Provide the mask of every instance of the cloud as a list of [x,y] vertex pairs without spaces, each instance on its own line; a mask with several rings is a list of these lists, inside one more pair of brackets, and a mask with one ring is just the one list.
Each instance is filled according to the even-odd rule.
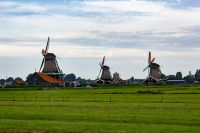
[[[119,61],[118,64],[122,63],[127,65],[131,69],[133,68],[138,71],[141,66],[146,63],[146,53],[152,50],[158,62],[164,64],[173,64],[173,62],[183,63],[186,55],[189,60],[191,58],[190,62],[194,63],[200,52],[199,40],[200,32],[200,17],[199,19],[200,10],[198,2],[189,3],[188,0],[176,1],[178,0],[133,0],[107,1],[103,0],[97,1],[88,0],[80,1],[75,0],[54,2],[52,1],[29,1],[21,0],[15,1],[1,0],[0,3],[0,56],[11,58],[16,56],[20,58],[27,57],[41,57],[41,49],[45,47],[47,37],[51,36],[51,42],[50,51],[54,52],[57,56],[65,58],[69,57],[84,58],[101,57],[105,55],[109,57],[126,58],[126,61]],[[133,58],[133,63],[129,65],[130,61],[128,60]],[[174,72],[173,68],[168,72]],[[135,66],[139,66],[139,68],[134,68]],[[194,64],[195,68],[198,64]]]
[[181,3],[182,1],[181,0],[177,0],[177,3]]

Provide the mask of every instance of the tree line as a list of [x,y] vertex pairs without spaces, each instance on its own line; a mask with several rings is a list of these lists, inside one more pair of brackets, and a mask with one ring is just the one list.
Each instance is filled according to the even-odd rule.
[[197,69],[194,75],[190,74],[192,73],[190,71],[189,74],[183,77],[182,73],[180,72],[178,72],[174,75],[170,75],[166,76],[165,74],[161,74],[161,79],[166,80],[184,80],[188,83],[193,83],[198,82],[196,83],[200,82],[200,69]]
[[[162,73],[161,76],[161,80],[184,80],[188,83],[200,83],[200,69],[197,69],[194,75],[190,74],[192,73],[190,71],[189,74],[183,77],[182,73],[180,72],[178,72],[174,75],[166,75]],[[89,79],[87,80],[80,77],[76,77],[76,75],[72,73],[68,74],[66,74],[64,78],[65,81],[73,82],[77,81],[81,84],[86,84],[92,81],[92,80]],[[7,81],[13,82],[14,85],[15,82],[14,81],[18,80],[22,80],[22,78],[18,77],[16,78],[10,77],[6,79],[0,79],[0,83],[1,85],[5,83]],[[132,84],[138,83],[144,81],[141,79],[134,79],[133,75],[130,79],[124,80],[128,82],[125,83]],[[30,75],[30,74],[26,77],[28,78]]]

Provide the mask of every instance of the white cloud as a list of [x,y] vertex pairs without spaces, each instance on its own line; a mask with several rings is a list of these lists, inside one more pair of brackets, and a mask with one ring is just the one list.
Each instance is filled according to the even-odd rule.
[[179,3],[183,2],[181,0],[177,0],[177,3],[181,4]]

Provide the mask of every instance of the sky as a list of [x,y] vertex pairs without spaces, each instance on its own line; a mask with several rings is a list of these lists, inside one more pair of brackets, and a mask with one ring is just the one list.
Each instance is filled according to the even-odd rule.
[[200,64],[199,60],[200,56],[200,0],[41,0],[0,0],[0,78],[13,77],[22,77],[24,80],[28,74],[38,71],[43,57],[40,51],[45,47],[48,36],[51,38],[49,52],[56,54],[59,66],[65,74],[74,73],[78,76],[88,79],[95,79],[98,75],[100,67],[99,63],[105,55],[106,57],[105,64],[111,67],[111,73],[119,72],[123,79],[127,79],[133,76],[136,78],[145,78],[148,72],[143,72],[143,68],[147,66],[148,58],[148,52],[151,50],[156,63],[160,64],[162,73],[167,75],[176,74],[176,72],[181,71],[185,77],[191,70],[194,75],[196,69],[200,69]]

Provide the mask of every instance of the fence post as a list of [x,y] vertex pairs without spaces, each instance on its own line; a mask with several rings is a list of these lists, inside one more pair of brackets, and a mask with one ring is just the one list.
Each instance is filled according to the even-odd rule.
[[162,94],[161,96],[161,101],[159,102],[163,103],[164,96]]
[[37,100],[37,95],[36,97],[36,102]]
[[15,96],[13,96],[13,101],[15,101]]
[[110,103],[111,101],[111,95],[110,97]]
[[63,97],[63,103],[65,100],[63,95]]

